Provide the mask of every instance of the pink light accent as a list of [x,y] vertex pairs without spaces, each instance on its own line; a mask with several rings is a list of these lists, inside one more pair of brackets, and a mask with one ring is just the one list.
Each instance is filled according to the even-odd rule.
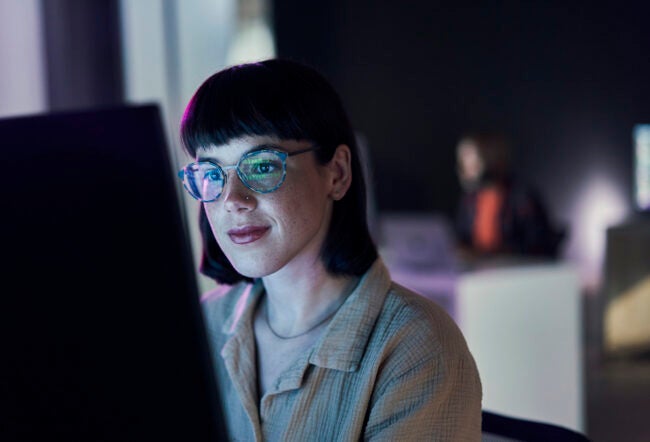
[[233,333],[236,326],[238,324],[250,297],[253,284],[248,284],[245,289],[244,292],[237,302],[234,311],[233,319],[229,333]]
[[200,298],[201,303],[208,302],[222,297],[230,290],[231,286],[223,284],[218,286],[214,289],[202,294]]
[[181,118],[181,125],[184,125],[187,120],[189,117],[190,109],[190,105],[193,101],[194,97],[192,97],[188,104],[185,108],[183,112],[183,114]]

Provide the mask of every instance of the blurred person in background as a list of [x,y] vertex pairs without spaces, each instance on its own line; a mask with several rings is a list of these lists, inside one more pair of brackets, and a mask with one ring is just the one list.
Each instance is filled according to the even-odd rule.
[[552,225],[546,208],[538,191],[515,174],[511,161],[511,148],[509,138],[496,130],[463,134],[456,147],[458,175],[462,190],[455,221],[456,232],[460,250],[461,259],[470,260],[499,256],[551,258],[556,258],[564,233]]

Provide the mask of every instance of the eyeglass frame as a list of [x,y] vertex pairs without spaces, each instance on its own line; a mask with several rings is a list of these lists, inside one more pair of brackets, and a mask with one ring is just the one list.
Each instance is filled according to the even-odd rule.
[[[228,181],[228,170],[235,169],[238,177],[244,186],[257,193],[265,194],[274,192],[278,190],[284,182],[286,177],[286,158],[319,149],[321,147],[315,144],[307,148],[301,149],[291,152],[287,152],[279,148],[280,146],[271,145],[261,146],[257,149],[244,153],[235,165],[222,166],[217,162],[210,159],[192,162],[188,164],[178,171],[177,175],[181,180],[185,189],[191,197],[203,203],[212,202],[217,201],[221,196]],[[271,189],[263,190],[255,189],[246,182],[243,177],[239,167],[242,161],[251,156],[265,152],[269,152],[278,155],[282,162],[282,176],[278,184]],[[188,167],[195,165],[203,164],[207,163],[222,171],[224,179],[222,190],[215,198],[208,200],[197,198],[185,183],[185,172]]]

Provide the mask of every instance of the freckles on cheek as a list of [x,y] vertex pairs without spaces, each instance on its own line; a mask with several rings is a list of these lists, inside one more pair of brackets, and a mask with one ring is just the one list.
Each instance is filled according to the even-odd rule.
[[223,249],[224,243],[225,242],[227,238],[220,236],[219,231],[217,228],[217,224],[213,216],[209,213],[207,213],[208,218],[210,227],[210,231],[213,237],[221,248]]
[[313,217],[317,216],[318,208],[317,195],[303,195],[292,198],[289,202],[284,211],[288,216],[288,223],[293,229],[300,228],[310,223],[313,223]]

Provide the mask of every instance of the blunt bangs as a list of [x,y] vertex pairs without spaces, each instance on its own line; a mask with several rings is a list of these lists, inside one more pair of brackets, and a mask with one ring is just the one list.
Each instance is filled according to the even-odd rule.
[[295,64],[280,60],[268,60],[262,62],[233,66],[211,76],[201,85],[188,104],[181,122],[180,134],[183,145],[188,154],[195,158],[197,150],[207,146],[225,144],[233,139],[245,136],[274,136],[280,139],[311,140],[326,149],[318,155],[324,162],[330,159],[337,144],[347,144],[354,142],[353,133],[340,130],[342,120],[348,123],[342,105],[333,89],[318,73],[305,66],[299,66],[298,71]]

